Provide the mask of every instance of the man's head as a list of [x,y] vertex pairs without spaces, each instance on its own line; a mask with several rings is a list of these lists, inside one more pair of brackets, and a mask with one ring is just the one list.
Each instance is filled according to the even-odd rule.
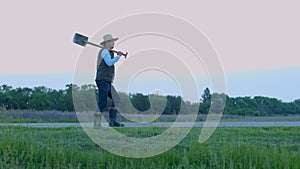
[[103,41],[99,44],[102,45],[107,48],[109,49],[113,49],[114,47],[114,42],[120,38],[112,38],[114,37],[110,34],[107,34],[103,36]]

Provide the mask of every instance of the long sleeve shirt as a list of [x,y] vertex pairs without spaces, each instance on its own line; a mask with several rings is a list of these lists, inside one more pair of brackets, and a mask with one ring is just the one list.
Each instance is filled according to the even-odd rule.
[[114,64],[120,59],[120,55],[115,56],[117,57],[112,58],[108,49],[103,49],[101,53],[101,57],[103,58],[105,62],[108,66],[112,66]]

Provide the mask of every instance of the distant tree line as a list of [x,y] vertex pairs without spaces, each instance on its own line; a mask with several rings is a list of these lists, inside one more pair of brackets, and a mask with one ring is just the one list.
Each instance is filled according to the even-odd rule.
[[[119,95],[121,99],[121,103],[120,108],[129,113],[138,113],[137,110],[141,112],[149,111],[166,114],[178,114],[179,112],[187,114],[194,110],[198,110],[199,114],[208,114],[214,95],[223,95],[226,99],[224,114],[247,116],[266,116],[277,115],[300,114],[300,98],[292,102],[283,102],[276,98],[270,98],[261,96],[249,97],[238,97],[234,98],[224,94],[210,93],[210,89],[206,88],[198,103],[193,103],[184,100],[179,96],[172,96],[146,95],[139,93],[129,95],[120,92]],[[52,89],[42,86],[31,88],[12,88],[11,86],[5,85],[0,86],[0,109],[19,109],[44,110],[75,111],[72,98],[72,90],[79,95],[79,99],[76,110],[86,111],[84,110],[92,111],[97,108],[93,106],[93,102],[86,102],[86,100],[95,100],[98,92],[96,86],[92,85],[87,85],[79,86],[72,84],[68,84],[65,89],[55,90],[57,89]],[[126,100],[130,99],[130,105]],[[108,100],[108,105],[112,101]],[[164,107],[164,111],[160,109]]]
[[6,85],[2,85],[0,88],[0,107],[3,109],[21,109],[44,110],[51,110],[70,111],[74,111],[72,99],[72,85],[66,85],[66,89],[62,90],[56,90],[44,87],[45,86],[34,87],[33,89],[25,87],[26,88],[16,88],[14,89],[10,86]]
[[[227,95],[225,95],[226,99],[226,105],[223,113],[226,114],[244,116],[264,116],[281,115],[296,114],[300,114],[300,99],[298,99],[292,102],[283,102],[280,100],[276,98],[272,98],[260,96],[250,97],[249,96],[243,97],[238,97],[234,98]],[[199,113],[206,114],[208,113],[211,104],[211,100],[212,96],[216,94],[216,93],[211,94],[208,88],[206,88],[203,95],[202,96],[201,103],[199,109]]]

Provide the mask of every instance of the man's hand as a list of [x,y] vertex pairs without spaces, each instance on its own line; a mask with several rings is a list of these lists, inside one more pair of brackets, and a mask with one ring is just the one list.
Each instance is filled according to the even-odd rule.
[[118,50],[117,55],[122,56],[123,53],[120,51],[119,52]]

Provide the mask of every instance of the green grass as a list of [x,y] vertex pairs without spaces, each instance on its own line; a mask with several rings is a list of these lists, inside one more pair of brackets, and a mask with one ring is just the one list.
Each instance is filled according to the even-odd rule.
[[[266,169],[283,168],[300,168],[300,127],[273,127],[251,128],[218,128],[209,140],[202,145],[197,142],[201,128],[193,128],[189,135],[179,144],[169,151],[157,156],[143,159],[137,159],[121,157],[114,155],[102,149],[89,139],[89,138],[81,128],[61,128],[57,129],[45,128],[4,127],[3,127],[0,127],[0,168],[115,168],[174,168],[262,168]],[[129,136],[142,137],[147,137],[161,133],[165,128],[156,128],[121,128],[117,130]]]

